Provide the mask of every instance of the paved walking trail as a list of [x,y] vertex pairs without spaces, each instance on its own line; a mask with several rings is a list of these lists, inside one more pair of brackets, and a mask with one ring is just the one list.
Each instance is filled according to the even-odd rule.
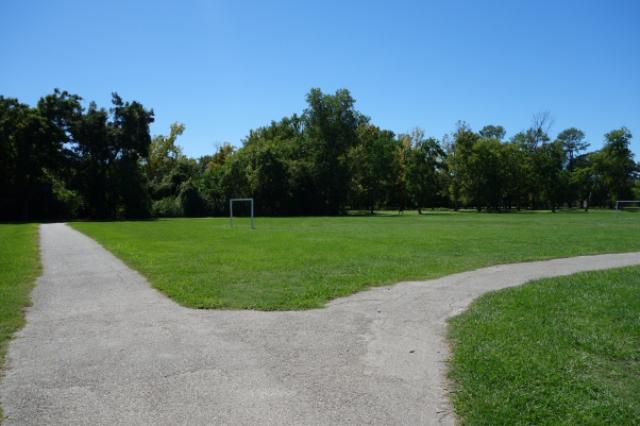
[[89,238],[63,224],[41,225],[41,247],[44,271],[33,294],[33,307],[28,310],[26,326],[10,344],[4,378],[0,385],[0,401],[6,413],[6,425],[139,425],[215,424],[278,425],[377,424],[384,425],[453,424],[454,420],[447,398],[445,372],[448,349],[444,336],[447,318],[463,310],[472,299],[487,291],[517,285],[532,279],[621,266],[640,264],[640,253],[592,256],[496,266],[424,282],[408,282],[389,287],[380,287],[331,302],[326,309],[296,312],[276,312],[196,310],[181,307],[149,286],[145,280]]

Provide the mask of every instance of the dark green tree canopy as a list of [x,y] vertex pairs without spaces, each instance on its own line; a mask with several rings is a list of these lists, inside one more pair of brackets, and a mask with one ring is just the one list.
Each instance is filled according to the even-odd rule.
[[514,134],[507,142],[505,127],[492,123],[475,132],[467,123],[459,122],[456,131],[440,140],[426,136],[422,129],[399,135],[378,126],[356,108],[356,101],[345,88],[330,95],[314,88],[306,95],[307,107],[301,112],[249,131],[240,148],[225,143],[210,154],[196,159],[184,155],[178,142],[186,127],[178,122],[171,125],[168,135],[150,136],[149,126],[154,120],[154,113],[136,101],[126,101],[114,92],[109,110],[90,103],[84,107],[82,97],[56,89],[32,107],[13,99],[0,96],[0,214],[3,219],[52,219],[74,217],[103,218],[143,218],[151,216],[193,216],[226,214],[230,197],[254,197],[259,215],[340,214],[349,210],[418,209],[441,207],[498,210],[547,208],[553,210],[563,206],[612,206],[616,200],[639,196],[640,171],[630,149],[631,134],[626,127],[607,132],[603,149],[588,153],[584,132],[572,126],[552,138],[550,113],[535,114],[530,128]]
[[563,130],[563,131],[558,134],[557,139],[562,145],[566,157],[567,167],[571,172],[573,170],[575,158],[582,152],[588,148],[590,144],[584,140],[586,135],[580,130],[574,127]]
[[506,135],[506,131],[503,126],[497,125],[486,125],[479,131],[479,135],[483,138],[488,139],[496,139],[502,141]]

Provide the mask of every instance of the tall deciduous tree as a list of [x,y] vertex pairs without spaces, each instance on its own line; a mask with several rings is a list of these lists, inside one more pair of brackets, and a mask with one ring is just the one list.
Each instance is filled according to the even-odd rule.
[[506,131],[503,126],[497,125],[486,125],[479,131],[479,135],[483,138],[488,139],[496,139],[502,141],[506,135]]
[[592,205],[611,205],[615,200],[633,196],[640,175],[630,149],[631,134],[625,127],[607,133],[603,150],[585,154],[584,133],[574,127],[561,132],[554,143],[550,143],[551,118],[548,112],[536,115],[530,128],[505,141],[505,129],[498,125],[487,125],[477,133],[461,122],[456,132],[439,143],[419,130],[397,137],[390,131],[375,126],[355,108],[355,101],[346,89],[328,95],[315,88],[306,96],[308,105],[301,117],[295,114],[250,132],[240,148],[225,144],[214,153],[195,160],[183,155],[177,141],[185,126],[175,123],[169,135],[151,139],[148,130],[154,114],[137,102],[126,102],[115,93],[110,111],[92,104],[83,109],[80,97],[58,90],[40,99],[35,108],[0,96],[0,216],[9,219],[53,218],[75,215],[97,218],[146,217],[151,209],[154,215],[226,214],[229,197],[248,196],[255,197],[259,214],[338,214],[350,208],[403,208],[441,205],[496,209],[549,207],[554,210],[564,203],[575,205],[575,200],[589,200]]
[[442,200],[441,193],[445,184],[446,162],[446,155],[439,143],[435,138],[425,138],[423,131],[414,131],[411,136],[412,145],[410,149],[407,164],[407,184],[409,196],[413,204],[418,208],[418,212],[422,214],[422,207],[434,207],[436,203]]
[[533,159],[539,191],[539,200],[547,203],[554,213],[558,207],[564,191],[568,183],[567,177],[563,172],[563,165],[564,153],[562,144],[558,141],[551,143],[546,143],[536,148]]
[[562,131],[558,134],[557,139],[562,145],[566,158],[567,168],[570,172],[574,170],[575,157],[588,148],[590,144],[584,140],[586,135],[580,130],[574,127],[572,127]]
[[612,205],[617,200],[622,200],[628,198],[632,195],[632,189],[634,185],[633,175],[637,170],[637,166],[633,159],[633,154],[629,147],[632,136],[631,132],[627,128],[623,127],[605,134],[605,145],[595,158],[595,169],[601,174],[609,193],[609,200]]
[[480,138],[480,136],[471,130],[466,123],[459,123],[458,128],[454,134],[451,153],[448,155],[449,183],[449,191],[454,208],[458,208],[460,204],[467,205],[473,205],[475,201],[474,198],[473,184],[474,177],[470,167],[473,153],[473,147]]
[[151,206],[147,181],[142,169],[142,163],[147,160],[151,141],[148,127],[153,121],[153,111],[148,111],[138,102],[125,102],[114,92],[112,101],[111,118],[108,112],[92,103],[74,128],[74,139],[76,143],[76,150],[80,164],[76,184],[86,200],[89,216],[99,218],[122,217],[145,217],[149,215]]
[[305,129],[305,142],[311,154],[312,177],[315,187],[315,192],[319,202],[318,206],[321,213],[337,214],[344,208],[347,197],[350,178],[350,169],[347,159],[348,150],[357,143],[357,130],[360,125],[369,122],[368,118],[357,111],[354,106],[355,102],[348,90],[339,90],[333,95],[324,94],[320,89],[312,89],[307,96],[308,106],[304,113],[303,118]]
[[175,167],[179,159],[184,157],[181,147],[176,143],[178,138],[185,130],[185,125],[181,123],[172,123],[170,126],[170,133],[168,136],[158,135],[153,138],[150,144],[149,151],[149,155],[146,166],[147,176],[151,183],[159,183],[165,175],[169,174],[171,170]]
[[382,205],[389,200],[389,194],[394,183],[394,163],[396,152],[399,148],[392,132],[383,130],[376,126],[366,123],[358,127],[358,143],[351,148],[349,154],[349,161],[352,166],[351,173],[352,177],[351,190],[352,204],[364,206],[373,214],[376,206]]

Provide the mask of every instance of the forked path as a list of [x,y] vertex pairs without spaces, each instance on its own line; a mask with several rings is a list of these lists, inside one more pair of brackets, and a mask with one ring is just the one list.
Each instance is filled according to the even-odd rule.
[[452,424],[454,420],[447,400],[445,370],[448,351],[445,336],[446,319],[464,309],[472,299],[487,291],[517,285],[533,279],[585,271],[640,264],[640,253],[581,257],[491,267],[424,282],[409,282],[373,289],[331,302],[326,309],[297,312],[211,311],[182,308],[149,286],[147,282],[91,239],[63,224],[41,225],[41,246],[44,272],[33,293],[33,306],[27,313],[27,325],[10,344],[5,374],[0,385],[0,399],[5,411],[7,425],[215,424],[280,425],[370,424],[391,425]]

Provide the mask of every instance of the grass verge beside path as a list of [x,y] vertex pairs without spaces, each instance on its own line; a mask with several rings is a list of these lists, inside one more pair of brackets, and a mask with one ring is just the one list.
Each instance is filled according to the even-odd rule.
[[605,271],[593,272],[537,281],[522,286],[485,295],[474,302],[468,311],[450,321],[450,336],[453,348],[450,375],[456,385],[453,401],[456,412],[463,424],[484,425],[551,424],[633,425],[640,419],[640,267],[633,267]]
[[257,230],[251,230],[246,222],[236,219],[236,226],[231,229],[227,218],[172,219],[143,222],[77,222],[72,226],[91,236],[132,267],[145,275],[155,287],[183,305],[200,308],[235,308],[269,310],[303,309],[320,307],[333,298],[348,295],[367,287],[412,279],[427,279],[494,264],[591,254],[640,250],[640,214],[593,211],[588,213],[538,213],[490,214],[438,212],[421,215],[413,214],[366,217],[257,218]]
[[[36,279],[40,272],[40,264],[38,246],[38,224],[0,224],[0,370],[2,366],[8,342],[14,332],[24,326],[24,308],[30,304],[30,294]],[[2,420],[2,411],[0,406],[0,423]]]

